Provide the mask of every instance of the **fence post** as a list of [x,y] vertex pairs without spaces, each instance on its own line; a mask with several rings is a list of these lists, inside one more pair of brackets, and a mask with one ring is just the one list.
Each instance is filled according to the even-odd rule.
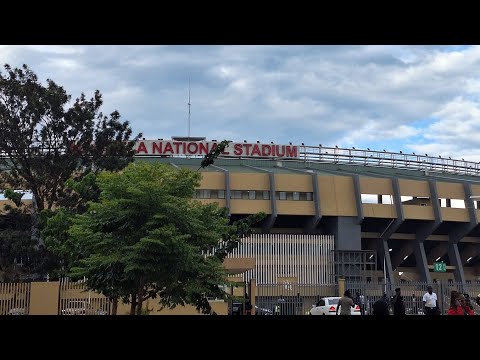
[[257,292],[256,281],[256,279],[251,279],[250,282],[250,291],[249,291],[251,306],[252,306],[251,315],[255,315],[255,309]]
[[[441,301],[439,303],[439,311],[440,315],[443,315],[444,310],[445,306],[445,295],[446,293],[443,284],[441,280],[437,280],[439,289],[440,297]],[[437,292],[437,297],[438,299],[439,295]]]
[[338,281],[338,292],[339,292],[338,296],[343,296],[343,295],[345,291],[345,279],[343,278],[339,278]]

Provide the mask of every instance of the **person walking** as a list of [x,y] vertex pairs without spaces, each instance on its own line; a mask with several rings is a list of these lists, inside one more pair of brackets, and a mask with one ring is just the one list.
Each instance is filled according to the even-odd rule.
[[451,298],[450,307],[448,311],[448,315],[474,315],[474,313],[470,306],[468,306],[464,295],[454,290],[451,294]]
[[427,288],[427,292],[423,295],[424,311],[425,315],[438,315],[438,308],[437,297],[436,293],[433,292],[433,290],[432,286],[428,286]]
[[385,301],[385,297],[383,297],[379,299],[372,305],[373,310],[372,314],[375,315],[389,315],[389,308],[388,303],[389,302]]
[[358,305],[360,309],[361,315],[365,315],[365,306],[364,297],[365,296],[361,295],[357,290],[355,299],[354,301],[355,305]]
[[401,294],[401,290],[400,288],[396,288],[395,290],[395,294],[392,298],[391,302],[393,307],[393,315],[405,315],[405,309],[403,297]]
[[351,293],[348,289],[344,292],[344,296],[339,299],[338,304],[336,310],[336,314],[337,316],[340,308],[340,315],[351,315],[351,308],[355,307],[355,305],[351,295]]

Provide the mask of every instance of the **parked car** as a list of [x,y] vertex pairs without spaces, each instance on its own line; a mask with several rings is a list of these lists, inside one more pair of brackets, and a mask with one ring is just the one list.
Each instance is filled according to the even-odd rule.
[[24,308],[13,308],[9,310],[7,314],[10,315],[25,315],[26,313],[26,309]]
[[[310,311],[310,315],[336,315],[336,311],[338,303],[340,297],[324,297],[319,300],[316,305],[313,305]],[[356,307],[351,309],[351,315],[361,315],[360,307],[357,305],[354,306]]]
[[61,310],[61,314],[64,315],[86,315],[87,311],[87,304],[89,304],[85,301],[69,301],[64,309]]
[[258,315],[273,315],[273,311],[269,309],[259,307],[255,305],[255,314]]
[[93,309],[90,303],[86,301],[79,301],[73,300],[68,302],[66,308],[62,309],[61,312],[62,315],[108,315],[108,312],[101,308],[97,310]]

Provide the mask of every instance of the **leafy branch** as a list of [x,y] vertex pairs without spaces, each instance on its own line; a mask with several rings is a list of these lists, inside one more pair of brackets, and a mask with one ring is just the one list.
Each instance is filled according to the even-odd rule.
[[211,149],[209,153],[205,156],[201,163],[200,167],[197,171],[201,168],[205,168],[209,166],[214,164],[214,160],[222,153],[231,141],[225,140],[224,139],[221,143],[217,144],[217,146]]

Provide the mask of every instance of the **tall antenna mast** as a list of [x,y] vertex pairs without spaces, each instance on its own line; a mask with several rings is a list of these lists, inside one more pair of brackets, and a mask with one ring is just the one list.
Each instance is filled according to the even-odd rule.
[[190,107],[191,109],[190,94],[190,77],[189,80],[189,90],[188,107],[188,138],[190,138],[190,118],[191,112]]

